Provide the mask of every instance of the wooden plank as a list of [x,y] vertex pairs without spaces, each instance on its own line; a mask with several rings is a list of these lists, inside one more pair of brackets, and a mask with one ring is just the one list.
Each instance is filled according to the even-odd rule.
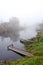
[[29,57],[34,55],[30,53],[29,53],[26,51],[13,47],[9,47],[8,49],[12,51],[16,52]]

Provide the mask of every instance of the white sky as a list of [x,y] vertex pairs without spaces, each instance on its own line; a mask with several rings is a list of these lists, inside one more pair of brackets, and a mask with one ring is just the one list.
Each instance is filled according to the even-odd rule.
[[13,17],[18,17],[20,19],[20,23],[23,24],[24,22],[25,26],[27,24],[32,24],[37,22],[41,22],[43,19],[43,0],[0,0],[0,20],[6,20],[7,21],[10,17],[15,16]]

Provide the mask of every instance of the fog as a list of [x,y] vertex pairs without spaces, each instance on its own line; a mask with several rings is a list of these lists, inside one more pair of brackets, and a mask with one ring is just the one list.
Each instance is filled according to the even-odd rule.
[[19,22],[18,18],[14,17],[13,17],[8,21],[10,22],[5,22],[0,24],[0,36],[5,37],[10,37],[13,41],[17,41],[19,38],[19,33],[20,29]]
[[0,60],[7,59],[5,58],[12,60],[16,60],[21,58],[21,56],[20,56],[14,52],[10,51],[7,50],[7,46],[11,44],[15,45],[13,46],[20,49],[25,50],[25,48],[24,43],[23,45],[20,41],[21,39],[24,40],[28,40],[36,36],[37,35],[37,31],[41,31],[39,30],[43,31],[43,0],[0,0]]
[[[34,26],[32,25],[37,26],[37,24],[43,22],[43,0],[6,0],[8,1],[4,0],[0,0],[0,25],[1,23],[0,28],[0,35],[4,37],[4,36],[8,37],[8,36],[12,38],[13,36],[14,38],[12,39],[16,38],[15,39],[18,38],[19,38],[19,31],[20,29],[23,30],[25,26],[25,28],[26,28],[30,26]],[[22,26],[22,28],[19,27]],[[11,18],[14,17],[13,19]],[[17,19],[16,20],[16,18],[17,18]],[[10,19],[10,20],[9,21],[9,19]],[[6,33],[5,34],[5,32],[6,32]],[[17,34],[16,35],[16,33],[17,33]],[[15,36],[14,37],[14,35],[15,35]],[[16,36],[17,36],[18,37],[16,37]]]
[[8,1],[4,0],[0,0],[0,22],[2,22],[7,21],[8,23],[9,18],[14,17],[18,17],[20,21],[21,26],[23,26],[24,24],[24,26],[28,25],[32,25],[36,23],[41,22],[43,19],[43,0],[6,0]]

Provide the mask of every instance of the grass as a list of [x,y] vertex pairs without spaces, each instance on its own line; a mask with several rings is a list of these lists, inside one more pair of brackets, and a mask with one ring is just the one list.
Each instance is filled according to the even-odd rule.
[[25,46],[27,51],[35,55],[36,57],[36,55],[41,56],[43,56],[43,43],[41,42],[37,43],[30,44]]
[[38,57],[40,56],[35,56],[31,58],[24,58],[15,62],[13,61],[14,62],[3,64],[6,65],[43,65],[43,57],[42,56]]
[[25,46],[27,51],[33,54],[35,56],[28,58],[30,57],[25,57],[21,59],[14,62],[15,61],[11,62],[6,62],[2,65],[43,65],[43,34],[39,34],[41,35],[39,37],[35,37],[37,38],[37,42],[35,41],[34,40],[31,44],[29,41],[24,42]]

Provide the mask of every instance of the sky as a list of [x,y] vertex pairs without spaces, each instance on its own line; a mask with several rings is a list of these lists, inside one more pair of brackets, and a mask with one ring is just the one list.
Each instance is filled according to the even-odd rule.
[[43,21],[43,0],[0,0],[0,22],[7,21],[10,19],[8,18],[14,17],[18,17],[20,22],[20,24],[25,26],[27,23],[27,25],[31,25],[36,23],[41,22]]

